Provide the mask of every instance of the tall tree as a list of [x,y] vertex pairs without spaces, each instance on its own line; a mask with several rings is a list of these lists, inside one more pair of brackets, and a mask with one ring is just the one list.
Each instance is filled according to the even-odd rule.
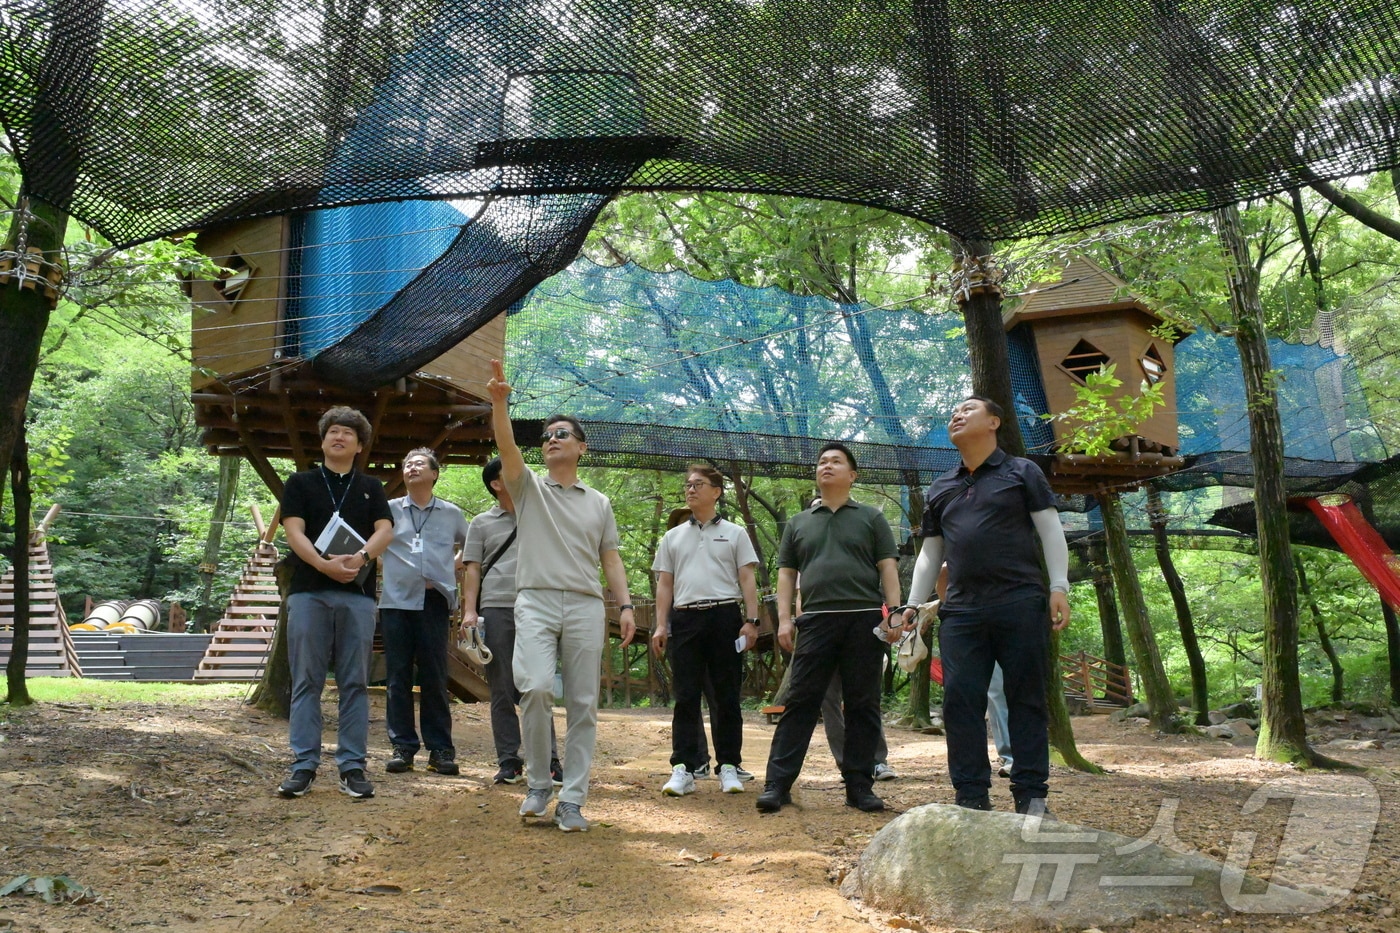
[[1308,744],[1298,671],[1298,619],[1297,586],[1288,527],[1282,426],[1259,293],[1259,275],[1235,205],[1217,210],[1214,215],[1219,242],[1229,258],[1228,283],[1234,317],[1234,335],[1245,383],[1250,434],[1250,454],[1254,475],[1254,499],[1266,620],[1261,717],[1256,754],[1261,758],[1311,765],[1338,764],[1314,751]]
[[1167,533],[1167,515],[1160,491],[1150,484],[1147,488],[1148,514],[1154,541],[1154,550],[1165,582],[1170,593],[1183,646],[1188,659],[1192,689],[1192,704],[1197,725],[1209,725],[1209,688],[1205,662],[1196,633],[1190,604],[1183,583],[1172,556]]
[[12,643],[6,671],[7,679],[7,702],[14,706],[29,705],[32,701],[27,688],[26,673],[30,632],[29,547],[31,534],[32,504],[30,497],[30,473],[28,451],[23,423],[12,449],[9,472],[14,499],[15,531],[12,555],[13,577],[13,601]]

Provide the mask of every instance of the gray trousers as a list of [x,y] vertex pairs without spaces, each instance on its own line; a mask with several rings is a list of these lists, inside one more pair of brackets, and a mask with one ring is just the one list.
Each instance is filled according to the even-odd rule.
[[289,743],[294,757],[293,770],[317,770],[322,756],[322,717],[321,698],[328,670],[333,664],[338,695],[337,767],[339,772],[365,767],[369,726],[368,671],[375,626],[375,602],[366,595],[334,590],[294,593],[288,597],[287,641],[292,688],[289,722]]
[[582,806],[586,802],[591,765],[595,749],[601,660],[606,638],[605,606],[600,598],[576,592],[547,589],[525,589],[518,592],[515,606],[516,642],[513,664],[515,684],[521,695],[520,703],[527,784],[531,790],[553,789],[549,768],[549,736],[553,721],[553,690],[556,664],[561,668],[567,727],[564,760],[564,784],[558,799]]
[[[833,676],[822,700],[821,713],[829,747],[838,769],[844,771],[843,756],[845,744],[845,720],[843,708],[843,693],[840,673],[838,670]],[[882,723],[881,724],[875,749],[874,763],[879,764],[888,764],[888,749]]]
[[[487,647],[492,655],[492,662],[485,667],[490,689],[490,716],[493,739],[498,766],[521,768],[524,762],[520,722],[517,712],[520,694],[515,684],[513,665],[516,631],[513,608],[483,607],[480,611]],[[558,760],[557,743],[552,715],[550,725],[550,760]]]

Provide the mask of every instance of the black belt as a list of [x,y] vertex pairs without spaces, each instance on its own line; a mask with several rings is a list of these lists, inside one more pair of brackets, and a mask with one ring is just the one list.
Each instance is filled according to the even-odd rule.
[[693,611],[706,610],[726,606],[739,604],[739,600],[735,599],[728,599],[726,600],[718,600],[702,601],[682,606],[678,606],[672,607],[676,611]]

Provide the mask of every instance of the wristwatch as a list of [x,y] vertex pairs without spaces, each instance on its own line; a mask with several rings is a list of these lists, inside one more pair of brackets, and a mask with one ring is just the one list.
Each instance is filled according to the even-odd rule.
[[619,606],[619,612],[631,610],[635,612],[633,604],[624,604]]
[[760,622],[759,618],[751,618],[747,620],[747,623],[755,626],[755,627],[759,626]]
[[367,549],[362,549],[357,553],[362,559],[362,563],[368,564],[371,559]]

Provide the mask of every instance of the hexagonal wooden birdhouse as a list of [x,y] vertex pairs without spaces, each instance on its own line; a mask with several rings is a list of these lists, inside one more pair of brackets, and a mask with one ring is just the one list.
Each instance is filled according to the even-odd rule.
[[[1086,376],[1111,363],[1122,384],[1112,397],[1139,396],[1144,385],[1161,386],[1166,401],[1130,435],[1113,440],[1113,453],[1100,456],[1058,453],[1054,467],[1057,489],[1090,488],[1099,482],[1157,475],[1179,467],[1175,388],[1174,346],[1185,334],[1167,337],[1160,332],[1164,319],[1131,292],[1124,281],[1082,256],[1069,262],[1058,282],[1035,286],[1027,298],[1006,312],[1005,329],[1029,328],[1037,353],[1041,375],[1050,414],[1058,414],[1076,407],[1076,389],[1084,385]],[[1072,429],[1062,421],[1052,422],[1057,443]]]

